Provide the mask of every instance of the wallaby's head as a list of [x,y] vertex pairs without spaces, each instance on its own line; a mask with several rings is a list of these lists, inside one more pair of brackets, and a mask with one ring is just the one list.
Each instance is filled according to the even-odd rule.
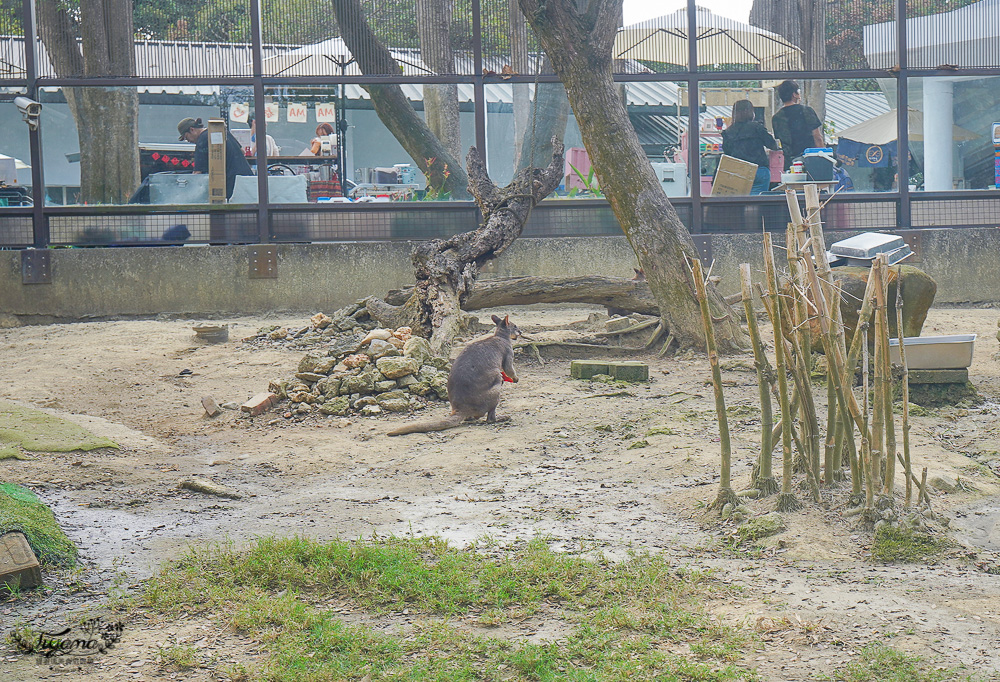
[[521,336],[521,333],[518,327],[513,322],[509,321],[509,316],[506,316],[502,319],[495,315],[492,315],[492,320],[497,326],[495,333],[495,336],[500,336],[515,340]]

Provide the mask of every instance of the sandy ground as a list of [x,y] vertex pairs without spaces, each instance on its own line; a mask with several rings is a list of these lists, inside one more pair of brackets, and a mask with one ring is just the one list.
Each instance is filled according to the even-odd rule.
[[[200,398],[240,402],[294,372],[303,351],[241,344],[263,324],[304,325],[306,317],[234,319],[229,343],[209,345],[195,341],[191,320],[114,321],[0,330],[1,398],[49,410],[120,442],[121,451],[42,455],[30,462],[0,461],[0,478],[29,485],[52,505],[68,534],[80,545],[86,568],[76,587],[58,584],[50,595],[0,603],[3,625],[25,620],[50,625],[99,606],[109,590],[136,583],[193,543],[230,539],[238,542],[263,534],[301,534],[321,539],[397,534],[440,535],[459,545],[485,534],[504,542],[544,535],[569,548],[589,543],[613,557],[639,547],[667,553],[679,564],[717,568],[727,581],[746,587],[746,599],[710,606],[721,617],[760,628],[766,646],[751,661],[767,680],[805,680],[841,666],[873,639],[988,676],[1000,671],[1000,578],[975,567],[1000,551],[1000,481],[982,462],[1000,458],[1000,362],[995,361],[997,309],[934,309],[923,334],[973,332],[980,334],[970,377],[987,402],[972,409],[946,408],[913,419],[912,446],[915,463],[933,476],[959,477],[970,484],[964,492],[933,492],[935,510],[950,523],[949,534],[967,548],[932,566],[877,566],[868,561],[869,537],[842,517],[844,490],[788,516],[789,531],[769,541],[769,549],[753,556],[723,548],[734,527],[705,517],[701,505],[716,494],[719,449],[707,360],[691,355],[662,359],[649,356],[651,383],[619,391],[568,378],[568,361],[518,360],[520,383],[506,386],[501,410],[514,418],[508,424],[467,426],[441,433],[389,439],[382,434],[404,417],[283,419],[281,408],[254,419],[238,419],[232,410],[209,420]],[[0,647],[0,679],[214,679],[211,670],[172,674],[156,667],[156,647],[180,641],[195,642],[218,653],[221,661],[252,659],[254,644],[194,618],[171,622],[128,621],[121,644],[81,671],[50,670]],[[511,310],[511,317],[529,334],[586,317],[592,307],[550,306]],[[760,433],[756,410],[747,410],[734,426],[735,482],[746,483]],[[759,405],[750,356],[741,356],[724,371],[729,405]],[[232,501],[177,489],[177,482],[196,474],[239,490],[245,497]],[[772,510],[773,499],[752,503],[755,514]],[[652,427],[669,427],[673,435],[645,435]],[[532,632],[544,632],[544,623],[529,623]],[[648,447],[627,447],[645,437]],[[441,405],[423,414],[445,414]]]

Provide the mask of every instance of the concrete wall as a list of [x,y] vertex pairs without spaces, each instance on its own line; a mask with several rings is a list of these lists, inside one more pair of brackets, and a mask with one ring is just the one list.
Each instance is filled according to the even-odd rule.
[[[278,245],[278,279],[249,279],[250,246],[50,249],[52,283],[22,285],[21,251],[0,251],[0,315],[26,323],[122,316],[146,316],[168,313],[210,317],[271,311],[329,312],[357,299],[412,283],[410,256],[414,243],[401,241]],[[1000,302],[1000,229],[920,230],[918,258],[908,262],[926,271],[938,282],[937,304]],[[529,275],[574,276],[595,273],[629,278],[638,263],[623,236],[555,239],[520,239],[483,273],[483,277]],[[761,272],[760,235],[717,235],[710,239],[715,274],[722,276],[721,288],[726,295],[738,291],[738,263],[750,262],[755,272]],[[830,242],[847,235],[831,233]]]

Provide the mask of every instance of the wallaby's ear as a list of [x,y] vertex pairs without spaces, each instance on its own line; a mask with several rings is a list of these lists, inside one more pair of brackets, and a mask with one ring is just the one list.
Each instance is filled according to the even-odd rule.
[[503,322],[505,326],[509,326],[509,315],[505,315]]
[[492,314],[491,318],[493,322],[497,325],[500,325],[502,321],[501,320],[498,316]]

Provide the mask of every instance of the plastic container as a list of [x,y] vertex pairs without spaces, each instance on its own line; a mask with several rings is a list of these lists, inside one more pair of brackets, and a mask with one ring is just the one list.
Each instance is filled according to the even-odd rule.
[[[976,334],[953,335],[918,337],[909,337],[904,339],[908,369],[962,369],[971,366]],[[890,362],[900,363],[898,339],[890,339]]]

